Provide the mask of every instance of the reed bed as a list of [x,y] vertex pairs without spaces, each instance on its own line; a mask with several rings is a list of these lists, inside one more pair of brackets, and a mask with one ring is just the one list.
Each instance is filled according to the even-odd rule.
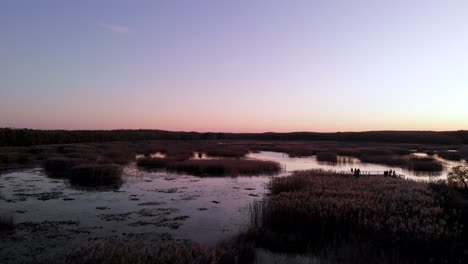
[[[269,237],[265,240],[267,244],[277,243],[286,248],[292,246],[294,250],[315,245],[326,244],[332,241],[344,241],[355,239],[392,247],[411,246],[415,250],[421,247],[440,245],[440,241],[450,241],[460,235],[461,225],[451,222],[450,213],[446,211],[431,189],[427,184],[385,177],[362,176],[358,178],[343,175],[338,173],[318,170],[296,172],[288,177],[279,177],[273,178],[270,184],[271,195],[266,197],[263,201],[251,205],[251,217],[252,223],[263,235]],[[277,241],[272,243],[272,238],[288,240],[289,246]]]
[[0,164],[26,164],[32,162],[35,158],[35,156],[29,153],[25,152],[8,152],[6,153],[0,153]]
[[399,166],[406,167],[407,161],[406,159],[397,156],[391,155],[371,155],[365,154],[367,155],[363,155],[359,158],[361,162],[370,163],[382,164],[392,166]]
[[257,160],[227,159],[212,159],[210,160],[190,160],[173,162],[168,164],[166,168],[168,171],[172,171],[180,173],[185,173],[198,176],[228,176],[249,175],[272,174],[277,173],[281,171],[281,166],[277,162]]
[[424,171],[435,172],[442,171],[444,167],[440,162],[433,158],[411,158],[408,162],[408,163],[407,167],[412,170],[419,171]]
[[288,156],[293,157],[307,157],[311,156],[316,155],[317,151],[315,147],[311,145],[301,144],[252,144],[251,142],[250,146],[250,150],[253,151],[267,151],[280,152],[288,154]]
[[442,158],[447,160],[458,161],[462,159],[462,155],[457,151],[440,151],[436,153]]
[[330,152],[318,152],[317,155],[317,159],[318,161],[329,162],[335,163],[338,162],[338,157],[336,153]]
[[245,147],[227,146],[218,146],[217,148],[213,147],[202,150],[199,152],[205,152],[208,156],[217,157],[224,157],[239,158],[243,157],[249,153],[249,149]]
[[60,157],[56,158],[52,158],[45,160],[43,164],[46,174],[51,177],[66,177],[70,174],[71,169],[79,164],[85,162],[81,159],[75,158],[71,158]]
[[167,158],[147,157],[142,157],[144,158],[139,158],[137,161],[137,165],[140,167],[150,169],[156,169],[165,168],[170,160]]
[[212,248],[204,247],[196,243],[179,241],[167,241],[151,246],[121,241],[107,241],[103,240],[81,247],[78,251],[71,254],[67,257],[65,262],[68,264],[93,264],[97,263],[104,264],[125,264],[129,263],[138,264],[244,264],[253,262],[255,254],[254,248],[238,242],[223,242]]
[[75,185],[92,187],[99,186],[107,186],[112,185],[119,186],[122,182],[122,175],[123,171],[121,167],[117,165],[111,164],[82,164],[72,168],[69,177],[70,182]]

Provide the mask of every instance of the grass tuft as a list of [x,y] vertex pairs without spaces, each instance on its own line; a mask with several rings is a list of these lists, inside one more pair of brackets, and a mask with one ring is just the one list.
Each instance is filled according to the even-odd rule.
[[113,185],[118,186],[122,183],[122,175],[123,171],[121,167],[117,165],[111,164],[82,164],[72,168],[70,173],[69,180],[73,185],[94,187],[99,186]]

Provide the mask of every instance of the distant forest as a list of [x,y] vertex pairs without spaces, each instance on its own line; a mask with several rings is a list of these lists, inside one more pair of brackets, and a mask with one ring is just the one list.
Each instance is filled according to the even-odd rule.
[[379,131],[357,132],[340,132],[328,133],[306,132],[276,133],[271,132],[265,133],[209,133],[187,132],[178,132],[158,130],[43,130],[0,128],[0,146],[25,146],[49,144],[83,143],[90,142],[129,141],[154,140],[269,140],[310,141],[314,140],[337,141],[360,142],[382,142],[405,143],[438,144],[468,144],[468,131],[464,130],[456,131],[437,132],[431,131]]

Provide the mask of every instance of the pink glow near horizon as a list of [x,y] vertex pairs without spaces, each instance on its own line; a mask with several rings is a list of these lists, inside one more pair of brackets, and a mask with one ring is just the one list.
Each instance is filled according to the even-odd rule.
[[81,1],[68,4],[47,0],[40,3],[8,1],[0,8],[0,31],[3,40],[0,49],[0,127],[22,127],[44,129],[154,129],[186,131],[254,132],[404,130],[451,130],[468,129],[468,74],[468,1],[369,1],[211,1],[162,1],[138,3],[131,1]]

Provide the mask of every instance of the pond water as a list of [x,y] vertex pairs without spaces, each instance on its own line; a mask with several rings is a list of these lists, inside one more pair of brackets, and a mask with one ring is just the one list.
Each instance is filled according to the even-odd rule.
[[13,260],[7,258],[28,258],[27,252],[42,253],[44,241],[47,245],[46,254],[42,254],[44,259],[58,252],[67,252],[86,241],[98,239],[115,238],[143,240],[150,242],[169,237],[179,239],[188,239],[208,245],[213,245],[221,240],[233,236],[247,226],[249,205],[253,201],[260,198],[266,192],[265,185],[268,181],[269,177],[202,178],[186,175],[175,175],[164,173],[143,172],[131,166],[125,169],[125,183],[117,190],[84,191],[72,188],[65,180],[49,179],[41,169],[36,169],[6,173],[0,176],[0,215],[14,215],[17,228],[13,235],[0,237],[0,263],[6,263]]
[[[332,170],[348,172],[353,168],[358,168],[362,171],[376,171],[381,172],[395,169],[396,173],[405,175],[405,178],[418,181],[430,181],[445,180],[451,167],[459,165],[465,162],[450,161],[434,156],[438,160],[444,165],[444,169],[440,172],[419,172],[406,169],[396,166],[392,166],[369,163],[362,163],[356,158],[343,156],[338,158],[339,162],[335,163],[317,161],[316,156],[306,157],[300,157],[296,158],[290,157],[287,154],[275,152],[261,152],[257,153],[251,153],[246,156],[249,158],[267,160],[279,162],[287,173],[297,170],[317,169]],[[427,153],[413,153],[412,155],[420,157],[427,157]]]
[[[16,230],[0,237],[0,263],[29,262],[63,255],[88,241],[117,238],[151,243],[167,238],[187,239],[202,243],[209,246],[236,234],[249,226],[249,207],[250,203],[261,198],[267,192],[266,185],[270,180],[269,176],[202,178],[193,176],[162,172],[148,172],[139,170],[134,164],[124,168],[124,184],[117,189],[97,190],[92,191],[73,188],[66,180],[48,178],[41,168],[36,168],[0,173],[0,215],[13,215],[16,223]],[[364,171],[380,171],[394,169],[412,179],[423,180],[443,179],[446,175],[446,170],[437,175],[418,175],[411,171],[374,164],[364,164],[353,158],[345,158],[346,162],[334,164],[318,162],[315,157],[299,158],[291,158],[284,154],[275,152],[250,153],[247,158],[278,161],[284,168],[283,175],[295,170],[318,168],[348,171],[352,168],[359,168]],[[444,161],[447,167],[457,163]],[[197,156],[197,158],[209,158],[204,155]]]

